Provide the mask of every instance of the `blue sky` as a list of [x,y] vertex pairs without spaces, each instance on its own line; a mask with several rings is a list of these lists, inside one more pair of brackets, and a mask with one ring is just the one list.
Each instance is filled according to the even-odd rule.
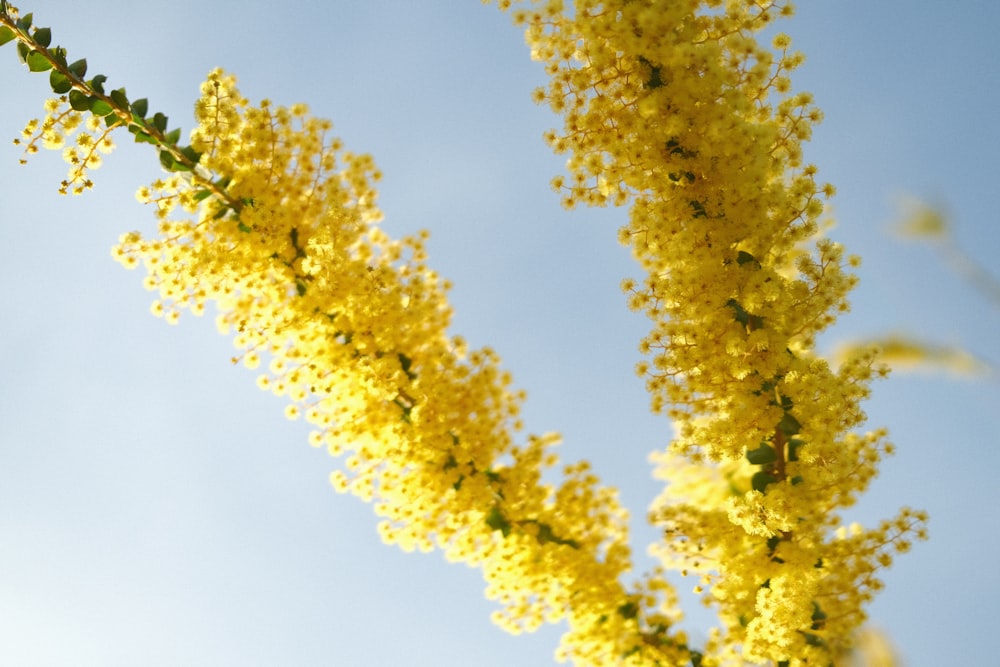
[[[0,346],[5,351],[0,380],[0,665],[410,665],[421,667],[548,665],[560,630],[510,638],[491,625],[479,572],[445,563],[440,554],[406,554],[380,544],[371,507],[333,492],[326,479],[335,462],[305,443],[306,426],[283,419],[283,403],[257,390],[251,373],[230,364],[231,342],[216,333],[211,317],[170,327],[147,314],[151,295],[108,254],[120,232],[152,227],[152,214],[134,201],[134,190],[160,174],[154,153],[123,138],[96,176],[97,189],[78,199],[55,194],[65,168],[57,154],[38,155],[22,168],[16,147],[0,141]],[[618,486],[634,515],[638,559],[655,533],[641,526],[645,508],[657,492],[646,456],[669,441],[669,424],[648,414],[642,385],[632,372],[645,322],[626,310],[617,284],[637,270],[614,239],[625,210],[562,211],[547,182],[562,166],[544,147],[540,134],[559,121],[528,98],[543,76],[506,17],[476,1],[268,2],[178,0],[156,9],[118,0],[22,3],[76,57],[188,131],[200,80],[216,65],[234,71],[249,99],[308,103],[315,114],[330,118],[350,150],[372,152],[385,175],[380,200],[393,235],[429,228],[431,265],[454,282],[455,332],[496,349],[528,395],[527,428],[563,432],[565,460],[590,459],[605,482]],[[838,188],[833,237],[864,258],[852,311],[823,342],[903,330],[1000,361],[1000,306],[973,292],[925,246],[901,244],[887,232],[904,194],[941,204],[950,214],[959,243],[985,265],[994,265],[1000,242],[994,198],[998,173],[999,5],[986,0],[951,3],[845,0],[804,4],[783,29],[808,56],[795,87],[813,92],[826,116],[806,154]],[[888,425],[899,450],[851,516],[870,525],[905,504],[929,510],[932,539],[898,560],[871,612],[912,667],[987,663],[994,654],[995,601],[1000,594],[996,471],[1000,465],[1000,384],[930,375],[898,375],[878,384],[866,408],[872,425]],[[0,56],[0,134],[13,138],[47,98],[46,77],[27,74],[8,45]],[[696,638],[707,619],[695,612],[689,624]]]

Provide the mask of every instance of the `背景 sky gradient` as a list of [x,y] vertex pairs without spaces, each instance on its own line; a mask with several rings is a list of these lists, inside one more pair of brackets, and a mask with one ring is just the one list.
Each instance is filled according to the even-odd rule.
[[[312,665],[445,667],[550,665],[560,629],[512,638],[491,625],[479,572],[446,563],[440,554],[407,554],[380,544],[371,507],[333,492],[326,479],[335,462],[306,443],[307,426],[283,419],[283,402],[256,389],[253,373],[230,364],[231,342],[216,333],[212,317],[188,317],[173,328],[150,316],[140,274],[123,271],[108,252],[122,231],[153,228],[153,213],[135,202],[134,190],[160,175],[155,153],[119,135],[119,148],[95,174],[96,190],[76,199],[55,194],[66,169],[57,154],[37,155],[23,168],[9,140],[0,141],[0,350],[0,666]],[[22,2],[74,58],[87,57],[89,66],[189,131],[199,82],[216,65],[235,72],[248,99],[308,103],[316,115],[329,117],[350,150],[372,153],[385,174],[380,199],[392,235],[430,228],[430,265],[454,283],[455,333],[496,349],[529,396],[525,415],[529,432],[561,431],[564,460],[587,458],[632,509],[638,565],[654,533],[643,526],[644,510],[657,492],[646,456],[669,441],[670,425],[649,415],[642,383],[632,372],[645,322],[627,310],[617,284],[637,271],[614,237],[626,210],[562,211],[547,181],[561,169],[540,138],[558,119],[528,99],[543,77],[508,18],[476,1],[194,1],[144,5],[115,0]],[[994,265],[1000,245],[995,199],[1000,138],[997,122],[1000,4],[985,0],[950,3],[845,0],[835,3],[800,3],[798,15],[781,27],[808,56],[794,87],[813,92],[826,117],[805,154],[837,188],[833,237],[864,258],[852,310],[822,343],[901,330],[1000,361],[1000,305],[973,291],[925,246],[901,244],[887,232],[907,194],[944,206],[961,245],[985,265]],[[1000,385],[995,378],[971,381],[940,375],[898,375],[877,384],[866,408],[872,426],[887,425],[899,450],[850,517],[871,525],[905,504],[929,510],[931,539],[898,559],[870,613],[912,667],[988,664],[996,653],[995,604],[1000,593],[997,471],[1000,466]],[[48,95],[47,77],[28,74],[10,45],[0,51],[0,137],[14,138]],[[706,617],[690,605],[692,637],[703,636]]]

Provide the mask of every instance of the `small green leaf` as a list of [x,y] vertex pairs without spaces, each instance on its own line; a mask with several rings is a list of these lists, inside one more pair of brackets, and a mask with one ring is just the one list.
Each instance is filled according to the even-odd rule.
[[56,47],[49,49],[49,56],[62,67],[66,67],[66,50],[61,47]]
[[494,531],[500,530],[504,537],[508,536],[511,528],[511,524],[495,504],[490,511],[486,518],[486,524]]
[[123,88],[111,91],[110,95],[109,95],[113,102],[119,107],[126,110],[130,108],[129,102],[125,93],[125,89]]
[[785,412],[782,419],[776,428],[782,433],[787,436],[795,435],[801,431],[801,425],[795,417],[790,412]]
[[148,101],[146,98],[142,98],[137,100],[132,103],[132,110],[134,114],[140,118],[145,118],[148,111]]
[[69,92],[69,101],[71,108],[77,111],[88,111],[90,107],[90,97],[75,89]]
[[397,353],[397,356],[400,363],[402,369],[409,379],[412,380],[416,379],[416,374],[411,372],[410,369],[412,365],[412,361],[409,357],[402,353]]
[[158,141],[146,133],[138,130],[132,133],[135,135],[135,143],[147,143],[157,145]]
[[166,131],[167,124],[168,118],[163,114],[157,111],[152,119],[153,125],[156,129],[162,133]]
[[814,610],[811,619],[813,622],[811,629],[818,630],[822,628],[823,622],[827,619],[827,615],[818,604],[814,600],[813,604]]
[[750,316],[747,312],[736,300],[731,298],[727,301],[727,305],[733,309],[734,313],[734,319],[745,326],[748,322]]
[[197,164],[200,160],[201,154],[197,151],[191,146],[185,146],[180,149],[181,154],[185,156],[193,164]]
[[746,264],[750,264],[752,268],[759,268],[762,266],[753,255],[744,251],[739,251],[737,257],[737,264],[741,266]]
[[182,162],[175,160],[169,170],[173,172],[188,172],[192,171],[192,168]]
[[43,47],[48,47],[51,42],[51,30],[48,28],[38,28],[33,32],[32,39]]
[[[296,279],[296,290],[297,294],[301,297],[305,295],[307,290],[307,286],[302,280]],[[410,408],[404,408],[404,409],[408,416]]]
[[0,46],[15,39],[15,33],[11,29],[6,26],[0,26]]
[[766,487],[771,484],[778,481],[776,477],[770,473],[761,471],[754,474],[751,479],[752,488],[758,492],[765,493]]
[[106,116],[110,114],[114,111],[113,107],[102,99],[96,96],[89,99],[89,109],[94,115],[101,116]]
[[63,74],[54,68],[50,74],[50,85],[54,93],[61,95],[67,93],[72,89],[72,85],[69,79]]
[[97,75],[92,78],[88,84],[94,91],[103,95],[105,92],[103,87],[103,83],[108,79],[105,75]]
[[180,128],[175,128],[175,129],[165,134],[164,141],[169,144],[176,145],[180,138],[181,132]]
[[16,23],[17,27],[26,33],[30,30],[33,18],[33,13],[28,13],[19,19]]
[[630,601],[617,608],[617,612],[625,619],[633,619],[638,616],[639,608],[636,602]]
[[87,69],[87,64],[86,59],[80,59],[68,65],[68,69],[77,77],[81,79],[85,76]]
[[703,204],[696,200],[692,200],[688,202],[693,212],[693,216],[695,219],[707,217],[707,213],[705,208]]
[[797,438],[791,438],[788,442],[788,454],[787,461],[794,462],[799,460],[798,453],[799,448],[806,444],[805,441]]
[[161,150],[159,154],[160,163],[167,171],[171,170],[174,164],[174,160],[173,156],[169,151],[165,150]]
[[253,229],[241,221],[238,225],[239,232],[240,231],[244,233],[250,233]]
[[803,635],[807,644],[811,646],[818,647],[822,647],[826,646],[826,642],[822,638],[815,634],[802,632],[801,634]]
[[52,67],[52,63],[40,52],[36,51],[32,51],[27,57],[25,61],[30,71],[36,72],[49,71]]
[[777,455],[775,449],[765,442],[761,442],[758,448],[753,450],[747,450],[746,457],[749,462],[755,465],[765,465],[777,461]]
[[16,46],[18,54],[19,59],[22,63],[26,63],[31,50],[27,45],[22,42],[18,42]]
[[194,201],[198,202],[203,200],[211,196],[212,192],[206,189],[202,189],[195,192],[193,196]]

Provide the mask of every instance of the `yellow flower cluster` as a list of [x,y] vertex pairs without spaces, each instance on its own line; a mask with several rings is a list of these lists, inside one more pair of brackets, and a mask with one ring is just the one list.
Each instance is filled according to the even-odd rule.
[[[157,206],[159,236],[148,239],[135,232],[123,236],[113,255],[127,267],[145,266],[147,287],[160,293],[152,311],[175,323],[184,308],[200,314],[209,300],[217,303],[219,331],[233,333],[244,366],[266,368],[257,385],[289,400],[288,418],[303,418],[315,426],[309,442],[344,457],[344,467],[330,475],[334,487],[374,502],[383,540],[407,550],[441,548],[449,559],[481,567],[487,582],[487,595],[501,604],[494,620],[511,632],[530,631],[545,622],[568,621],[570,628],[562,652],[584,664],[606,664],[651,642],[659,656],[686,657],[682,639],[636,633],[638,608],[656,606],[668,592],[661,582],[640,593],[628,593],[619,580],[630,567],[625,514],[613,490],[602,487],[584,463],[566,466],[562,485],[542,484],[542,471],[556,464],[553,433],[515,443],[523,394],[511,389],[511,378],[490,349],[469,351],[464,341],[446,334],[451,314],[445,295],[448,285],[425,266],[424,236],[393,241],[375,225],[381,217],[373,184],[380,176],[370,157],[344,151],[338,140],[328,137],[330,123],[310,117],[305,107],[252,106],[236,91],[234,78],[216,70],[203,85],[191,147],[201,154],[198,172],[162,179],[139,191],[139,199]],[[223,203],[211,195],[205,173],[231,198]]]
[[[88,116],[85,122],[83,114],[71,108],[65,95],[47,100],[45,104],[46,116],[43,120],[31,119],[22,131],[21,137],[14,140],[14,145],[24,145],[25,154],[37,153],[39,141],[44,148],[52,150],[63,149],[63,158],[70,166],[67,179],[61,182],[59,190],[61,194],[80,194],[94,186],[86,171],[99,168],[102,163],[101,153],[110,153],[115,147],[110,133],[118,126],[104,126],[99,116]],[[68,138],[74,138],[74,146],[64,146]],[[81,125],[85,125],[86,131],[77,133]]]
[[814,352],[815,337],[849,307],[845,297],[857,281],[848,269],[859,261],[820,235],[824,201],[835,189],[816,180],[817,169],[803,160],[802,145],[822,116],[807,93],[792,93],[788,74],[804,60],[781,33],[765,48],[755,34],[794,12],[790,3],[762,0],[579,0],[568,10],[560,0],[524,2],[499,2],[523,26],[533,57],[544,63],[551,82],[534,95],[563,117],[564,129],[545,135],[555,152],[568,154],[567,174],[552,181],[566,207],[631,203],[630,219],[619,235],[646,272],[645,280],[623,282],[631,308],[645,312],[654,325],[639,347],[650,358],[637,368],[651,395],[652,409],[672,419],[678,433],[658,472],[669,484],[650,515],[667,537],[655,550],[666,566],[701,575],[706,602],[718,608],[722,626],[709,642],[703,664],[777,663],[791,665],[826,665],[848,646],[878,581],[873,573],[910,544],[908,535],[924,536],[925,514],[904,509],[894,521],[844,540],[837,536],[840,509],[850,506],[873,478],[881,454],[892,452],[883,432],[854,433],[865,417],[860,407],[872,378],[885,374],[872,349],[860,349],[836,370]]
[[[348,152],[304,106],[251,105],[237,90],[233,76],[214,70],[202,86],[190,148],[165,147],[188,160],[136,196],[157,209],[158,234],[125,233],[112,253],[125,267],[145,266],[145,285],[159,295],[151,310],[173,324],[185,308],[198,315],[215,301],[219,331],[234,335],[238,361],[259,372],[257,386],[287,399],[286,416],[313,424],[310,442],[344,459],[330,479],[335,488],[374,502],[383,539],[408,550],[441,548],[449,559],[481,567],[499,624],[513,633],[564,620],[569,628],[556,655],[577,665],[828,665],[846,651],[880,582],[875,573],[925,534],[925,514],[907,509],[873,530],[844,525],[840,515],[865,490],[891,446],[882,430],[858,433],[871,380],[885,373],[874,349],[858,348],[835,368],[814,352],[815,337],[845,311],[857,260],[820,235],[824,202],[834,191],[803,158],[802,145],[821,116],[807,93],[792,93],[788,73],[803,61],[783,34],[763,48],[754,35],[793,8],[773,0],[579,0],[568,10],[561,0],[498,1],[524,27],[533,57],[544,62],[552,81],[534,95],[564,117],[564,129],[545,136],[556,152],[568,154],[567,176],[552,180],[566,206],[631,204],[629,222],[619,233],[647,274],[644,280],[623,283],[630,307],[645,312],[654,325],[639,347],[650,359],[640,365],[654,411],[672,419],[678,437],[656,460],[667,486],[650,513],[666,538],[653,549],[663,565],[629,590],[621,579],[631,568],[624,510],[584,462],[563,467],[562,483],[552,483],[554,433],[518,439],[523,398],[491,349],[469,350],[464,340],[449,335],[448,283],[426,266],[425,234],[394,241],[380,229],[375,184],[381,175],[369,156]],[[698,590],[721,620],[702,653],[687,645],[667,569],[699,576]],[[112,146],[109,129],[92,120],[63,154],[72,167],[61,191],[78,193],[92,186],[86,174]],[[84,121],[59,98],[25,129],[26,151],[62,147]]]

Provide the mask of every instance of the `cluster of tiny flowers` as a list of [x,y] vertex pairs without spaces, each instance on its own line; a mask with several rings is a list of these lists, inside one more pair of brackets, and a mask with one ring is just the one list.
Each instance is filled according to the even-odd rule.
[[[342,457],[343,466],[330,475],[334,487],[374,503],[383,540],[407,550],[441,548],[449,559],[479,566],[485,575],[488,595],[500,604],[494,620],[512,632],[535,630],[542,623],[567,620],[579,654],[593,664],[605,664],[643,642],[635,616],[617,611],[654,603],[665,594],[657,587],[640,595],[626,590],[619,580],[631,567],[626,533],[627,517],[613,490],[601,486],[586,464],[567,465],[561,485],[543,484],[543,471],[556,465],[556,435],[531,436],[517,444],[522,396],[491,349],[469,350],[463,340],[446,333],[452,313],[446,299],[447,283],[425,265],[424,235],[392,241],[380,228],[374,185],[380,175],[369,156],[347,152],[330,133],[330,123],[310,116],[304,106],[278,107],[266,101],[253,107],[240,95],[231,76],[215,70],[202,87],[191,145],[200,155],[198,173],[170,176],[141,189],[137,198],[156,207],[159,235],[124,234],[112,254],[127,267],[146,267],[145,286],[158,293],[152,312],[175,323],[184,309],[199,314],[214,301],[219,331],[232,334],[239,353],[233,360],[260,371],[257,386],[289,400],[286,416],[313,424],[310,442]],[[225,189],[225,201],[215,196],[210,187]]]
[[[833,186],[816,181],[817,169],[803,160],[802,146],[822,116],[807,93],[792,93],[788,74],[804,60],[781,33],[763,46],[755,35],[794,10],[787,2],[752,0],[579,0],[567,11],[560,0],[498,2],[524,27],[532,56],[544,63],[551,82],[534,95],[563,117],[563,129],[545,134],[554,151],[568,155],[567,173],[552,180],[566,207],[630,204],[629,222],[618,234],[647,274],[643,280],[622,283],[631,308],[644,312],[654,325],[639,347],[649,358],[637,367],[651,395],[652,409],[672,419],[678,433],[659,469],[668,489],[654,505],[650,518],[665,531],[665,542],[654,548],[666,567],[701,576],[698,589],[718,610],[721,624],[710,640],[702,664],[778,663],[792,665],[828,664],[849,645],[875,587],[874,571],[888,564],[885,547],[924,535],[924,514],[905,510],[891,526],[860,532],[849,545],[836,534],[841,509],[850,506],[874,477],[881,456],[892,451],[883,431],[855,433],[866,417],[860,407],[872,379],[885,374],[873,349],[859,349],[836,369],[814,352],[815,337],[848,309],[847,295],[857,282],[849,270],[859,262],[823,235],[825,200],[834,194]],[[643,647],[648,665],[660,657]],[[562,652],[575,660],[572,645]]]
[[[61,194],[80,194],[94,186],[88,175],[88,170],[98,169],[102,163],[102,154],[110,153],[115,148],[111,135],[116,126],[107,127],[98,116],[87,116],[85,122],[83,114],[71,108],[65,95],[47,100],[45,104],[46,116],[43,120],[31,119],[22,131],[21,137],[14,140],[15,145],[24,145],[25,155],[37,153],[39,142],[45,149],[56,150],[62,149],[63,158],[69,165],[69,172],[66,180],[62,181],[59,188]],[[77,133],[81,125],[85,126],[85,131]],[[73,145],[66,145],[68,139],[73,139]]]

